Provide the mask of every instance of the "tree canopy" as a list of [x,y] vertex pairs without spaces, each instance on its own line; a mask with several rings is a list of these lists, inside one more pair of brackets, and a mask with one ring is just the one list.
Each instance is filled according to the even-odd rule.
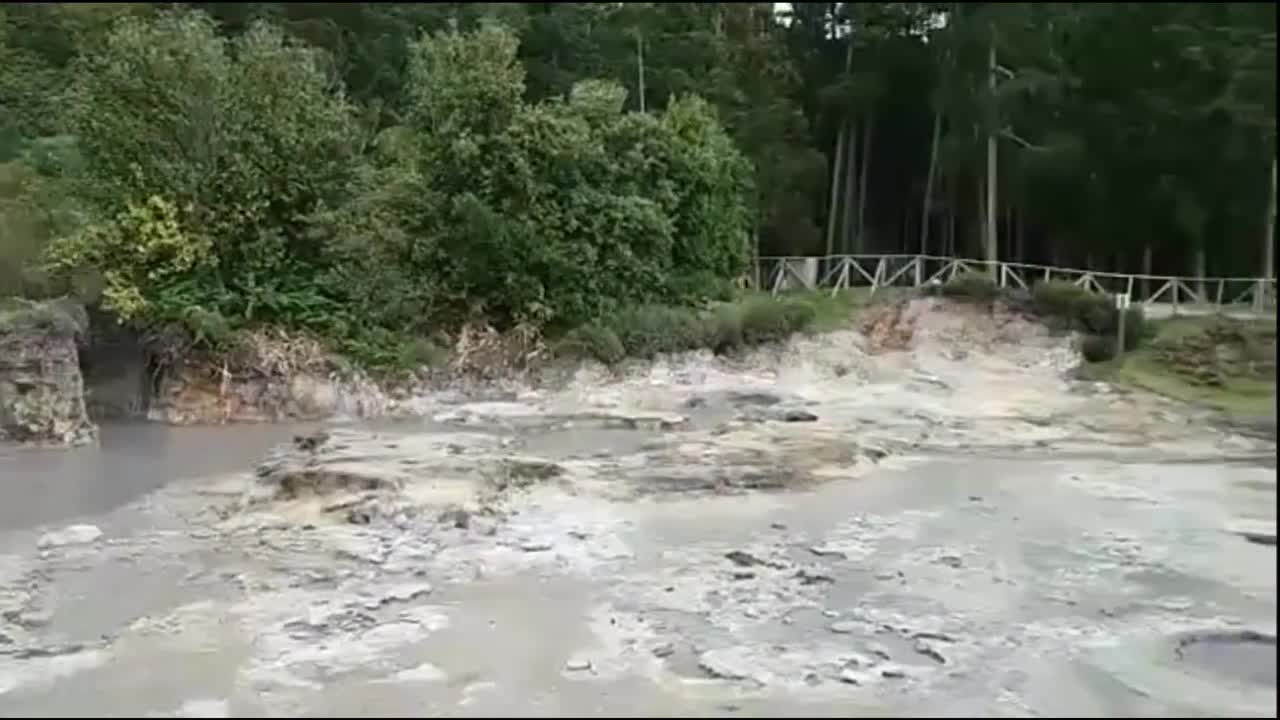
[[1260,3],[430,3],[6,4],[0,14],[0,290],[34,292],[51,279],[37,270],[98,272],[106,303],[137,322],[181,322],[206,335],[261,322],[305,328],[355,344],[379,333],[423,331],[478,313],[502,325],[574,323],[637,302],[692,302],[723,294],[754,253],[922,252],[1175,274],[1262,275],[1273,235],[1275,155],[1275,7]]

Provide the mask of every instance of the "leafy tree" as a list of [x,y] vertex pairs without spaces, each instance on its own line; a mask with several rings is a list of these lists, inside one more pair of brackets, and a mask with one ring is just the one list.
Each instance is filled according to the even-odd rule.
[[[116,24],[104,47],[75,61],[66,104],[67,121],[83,158],[83,170],[67,179],[76,195],[86,200],[93,214],[90,224],[53,247],[52,255],[60,269],[88,264],[119,284],[133,280],[134,288],[117,287],[106,299],[109,308],[145,323],[187,320],[196,307],[202,316],[221,317],[235,325],[262,322],[308,325],[328,322],[323,316],[339,296],[315,281],[329,261],[308,217],[318,209],[340,203],[360,160],[364,142],[351,105],[338,93],[313,52],[260,23],[232,42],[220,38],[208,17],[177,11],[152,20],[127,18]],[[157,223],[164,237],[181,236],[194,245],[210,247],[207,262],[178,262],[166,270],[153,269],[139,276],[126,244],[147,242],[139,227]],[[126,306],[116,298],[142,299]]]

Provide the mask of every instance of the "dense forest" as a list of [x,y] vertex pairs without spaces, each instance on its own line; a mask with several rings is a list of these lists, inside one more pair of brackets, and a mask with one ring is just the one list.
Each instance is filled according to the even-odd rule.
[[893,252],[986,257],[1119,271],[1250,277],[1271,273],[1276,184],[1274,3],[176,3],[34,4],[0,6],[0,292],[38,294],[68,284],[96,285],[105,306],[141,323],[178,322],[210,340],[249,323],[276,323],[377,346],[377,335],[423,330],[478,312],[506,325],[572,324],[635,302],[681,303],[724,293],[752,256]]

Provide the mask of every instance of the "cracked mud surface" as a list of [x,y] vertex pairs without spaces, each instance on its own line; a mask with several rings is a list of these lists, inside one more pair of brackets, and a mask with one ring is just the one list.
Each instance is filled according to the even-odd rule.
[[733,363],[681,357],[614,379],[585,372],[567,389],[513,393],[501,400],[442,404],[425,420],[377,427],[334,427],[270,454],[238,458],[245,471],[179,480],[112,510],[0,535],[0,714],[48,716],[549,715],[977,715],[1274,716],[1275,547],[1247,539],[1275,533],[1274,443],[1220,431],[1171,404],[1063,379],[1072,357],[1059,340],[1019,332],[1015,344],[975,319],[939,312],[918,322],[913,350],[870,356],[860,334],[839,332]]

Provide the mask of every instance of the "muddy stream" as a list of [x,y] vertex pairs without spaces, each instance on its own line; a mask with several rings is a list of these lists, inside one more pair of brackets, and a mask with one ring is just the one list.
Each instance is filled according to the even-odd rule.
[[1070,379],[1071,344],[1029,325],[971,315],[919,301],[910,349],[879,352],[859,332],[834,333],[728,360],[699,355],[670,358],[616,375],[589,368],[556,389],[507,388],[484,397],[421,400],[421,418],[287,427],[164,428],[146,425],[107,426],[99,448],[57,452],[0,448],[0,710],[2,716],[697,716],[1275,716],[1275,439],[1238,436],[1198,414],[1158,399]]

